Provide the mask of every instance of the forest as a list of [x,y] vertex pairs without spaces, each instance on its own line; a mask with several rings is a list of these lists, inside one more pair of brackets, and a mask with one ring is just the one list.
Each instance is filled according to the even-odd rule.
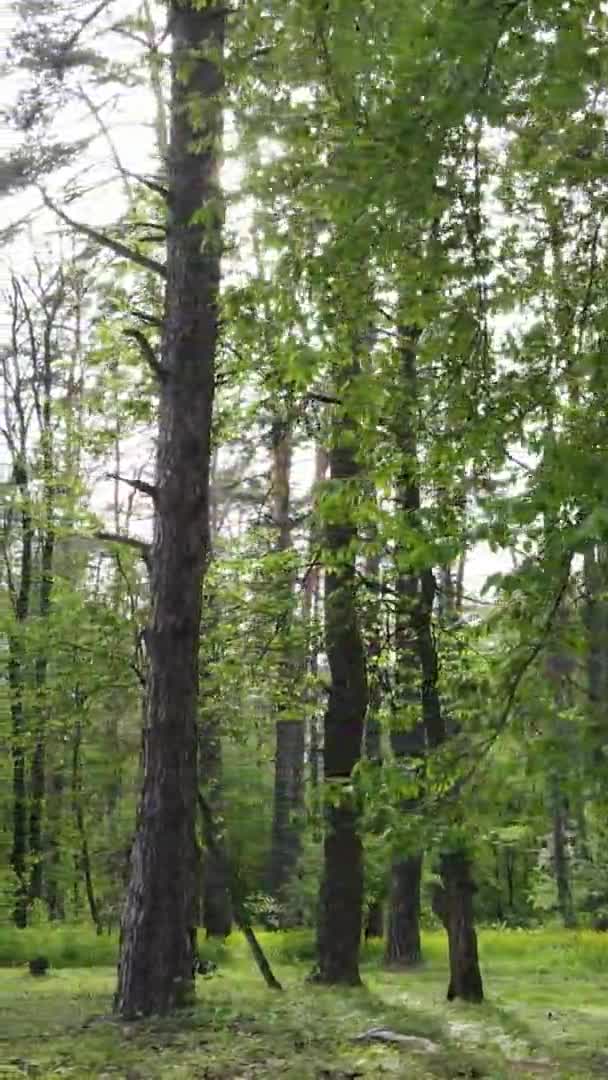
[[17,0],[3,12],[0,68],[0,598],[0,1077],[352,1080],[357,1078],[608,1077],[608,8],[599,0]]

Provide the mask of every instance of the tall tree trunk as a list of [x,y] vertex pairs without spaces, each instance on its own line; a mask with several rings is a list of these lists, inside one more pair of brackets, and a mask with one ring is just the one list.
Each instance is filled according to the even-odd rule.
[[[420,765],[414,771],[413,762],[423,757],[425,750],[425,728],[416,715],[407,717],[407,711],[420,702],[418,661],[421,644],[417,637],[421,629],[417,615],[421,582],[411,565],[411,554],[404,543],[399,543],[396,552],[395,708],[391,723],[391,747],[396,761],[405,771],[420,776]],[[402,332],[400,383],[395,433],[401,455],[401,466],[397,489],[397,505],[401,528],[409,536],[418,523],[420,496],[417,474],[417,390],[416,349],[419,333],[415,327],[405,327]],[[418,965],[422,959],[420,928],[422,853],[414,852],[404,854],[397,852],[393,856],[390,879],[389,908],[385,956],[386,964],[407,967]],[[416,799],[403,802],[403,813],[411,811]]]
[[29,614],[32,584],[32,553],[34,534],[29,497],[28,475],[25,460],[25,434],[24,432],[20,458],[14,462],[14,480],[21,503],[21,538],[20,574],[18,590],[12,598],[16,625],[15,631],[9,635],[8,681],[9,685],[12,732],[11,746],[13,773],[13,840],[11,856],[11,864],[16,880],[14,919],[16,926],[22,928],[26,926],[28,889],[27,876],[27,806],[24,696],[25,688],[25,650],[23,638],[24,626]]
[[149,662],[143,791],[131,862],[131,875],[122,924],[116,1008],[124,1017],[166,1012],[193,1000],[199,858],[196,838],[198,665],[202,587],[209,546],[209,481],[223,207],[219,178],[223,80],[222,67],[226,6],[169,3],[169,24],[173,37],[171,107],[171,143],[168,156],[167,280],[157,453],[154,536],[151,557],[151,616],[146,640]]
[[[450,1001],[457,997],[476,1004],[483,1000],[483,985],[479,964],[473,905],[473,897],[475,889],[470,858],[466,850],[457,848],[442,851],[439,862],[439,868],[442,884],[436,895],[441,894],[441,906],[449,943],[450,978],[447,997]],[[438,750],[448,737],[438,689],[438,669],[437,654],[432,629],[432,617],[435,589],[435,581],[432,570],[422,573],[421,601],[416,610],[417,630],[416,637],[422,676],[422,709],[428,748],[431,752]]]
[[[80,848],[78,866],[83,876],[90,916],[98,934],[102,934],[102,927],[93,882],[92,871],[83,803],[81,749],[82,743],[82,721],[77,717],[74,728],[72,754],[72,807]],[[84,709],[84,700],[81,705]]]
[[[47,330],[45,334],[42,381],[42,400],[39,406],[39,418],[41,426],[41,449],[44,495],[44,524],[40,560],[39,615],[42,626],[47,626],[50,613],[53,584],[53,566],[55,547],[55,509],[54,505],[55,483],[54,471],[55,467],[52,422],[52,343],[47,314]],[[29,892],[31,901],[41,899],[43,894],[43,818],[45,799],[46,771],[46,747],[48,710],[46,690],[48,660],[47,649],[48,636],[45,628],[35,662],[35,685],[36,695],[35,720],[35,743],[31,769],[30,840],[31,875]]]
[[[334,788],[325,801],[324,865],[320,894],[318,936],[318,980],[328,984],[359,984],[359,953],[362,924],[363,866],[357,799],[350,782],[352,770],[360,759],[364,721],[368,698],[364,648],[356,609],[354,556],[352,552],[358,531],[347,506],[339,507],[342,520],[326,524],[326,545],[332,560],[326,572],[325,595],[325,637],[331,680],[324,726],[324,778],[326,787]],[[360,473],[353,447],[353,432],[347,427],[347,437],[342,441],[340,427],[335,423],[333,437],[335,441],[329,453],[330,482],[338,491],[353,483]]]
[[[402,687],[401,700],[406,694],[412,668],[412,650],[416,659],[420,678],[420,696],[425,753],[437,751],[448,737],[438,686],[439,677],[437,651],[433,634],[433,609],[436,591],[436,582],[432,567],[426,567],[412,576],[406,550],[398,561],[398,594],[400,599],[397,623],[398,650],[398,672]],[[449,850],[442,853],[440,859],[441,888],[437,891],[449,942],[450,972],[448,998],[461,997],[476,1003],[484,998],[479,966],[472,898],[474,891],[469,858],[465,850]],[[402,473],[398,489],[398,500],[407,528],[415,525],[420,506],[420,494],[417,476],[417,390],[416,349],[419,333],[415,326],[401,326],[401,398],[396,433],[403,456]],[[409,899],[408,915],[416,923],[420,903]],[[415,867],[409,866],[414,886],[421,884]],[[416,946],[416,936],[413,930],[405,940]],[[453,601],[454,590],[450,587],[449,599]],[[415,728],[409,735],[415,740],[417,733]]]
[[585,612],[584,616],[587,641],[587,682],[588,686],[592,757],[596,765],[601,765],[604,757],[603,749],[606,739],[605,704],[608,693],[608,604],[605,598],[608,581],[606,550],[603,546],[589,546],[584,555]]
[[[364,620],[364,628],[367,662],[369,703],[365,719],[364,740],[364,755],[368,761],[375,763],[378,773],[382,767],[382,731],[379,713],[383,698],[382,683],[382,674],[380,668],[383,645],[378,607],[372,595]],[[366,941],[372,938],[384,938],[384,911],[385,889],[381,884],[370,897],[365,918],[364,936]],[[364,572],[366,584],[373,591],[381,584],[381,561],[379,552],[375,551],[366,558]],[[380,829],[384,826],[379,822]]]
[[[285,718],[284,714],[292,703],[292,687],[295,668],[289,640],[292,618],[294,579],[290,568],[280,568],[283,575],[281,600],[286,616],[282,627],[285,643],[279,674],[281,682],[278,714],[275,726],[275,757],[273,814],[270,872],[270,892],[282,902],[285,898],[285,893],[295,871],[301,850],[302,819],[304,808],[304,761],[305,739],[304,721],[302,717]],[[290,510],[291,434],[286,424],[276,419],[271,433],[272,454],[273,521],[277,534],[277,552],[287,556],[292,548]],[[282,916],[281,923],[286,926],[289,920]]]
[[[65,783],[64,778],[64,764],[62,760],[53,766],[49,781],[49,812],[46,819],[47,831],[45,865],[45,897],[51,920],[63,920],[65,913],[65,909],[61,870],[62,862],[62,841],[61,832]],[[62,745],[59,753],[63,753]]]
[[557,896],[557,905],[565,928],[573,928],[576,924],[576,920],[570,878],[570,861],[568,853],[567,834],[567,815],[566,802],[562,793],[559,777],[554,772],[550,784],[551,792],[552,814],[553,866]]
[[319,663],[319,648],[317,632],[321,622],[321,611],[322,573],[319,561],[320,544],[317,500],[320,489],[325,480],[328,466],[327,452],[320,444],[316,444],[314,475],[312,493],[313,509],[312,522],[309,539],[309,566],[304,587],[303,616],[307,632],[307,664],[313,687],[311,694],[308,729],[308,781],[310,792],[309,800],[313,837],[315,841],[321,840],[320,825],[321,818],[320,789],[322,774],[322,757],[323,749],[321,703],[317,682]]
[[[570,877],[570,864],[567,835],[567,798],[565,792],[567,778],[572,765],[572,759],[576,760],[577,747],[573,742],[569,725],[563,715],[572,705],[571,680],[575,671],[575,661],[564,640],[558,640],[546,655],[546,675],[553,692],[554,706],[548,719],[553,742],[554,762],[549,764],[547,777],[548,789],[548,799],[551,809],[553,852],[553,868],[557,897],[557,905],[565,927],[570,928],[576,924],[576,919]],[[558,625],[565,626],[567,619],[567,612],[562,602],[558,615]]]

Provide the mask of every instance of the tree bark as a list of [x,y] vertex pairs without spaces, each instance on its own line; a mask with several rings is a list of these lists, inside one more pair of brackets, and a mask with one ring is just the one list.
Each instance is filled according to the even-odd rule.
[[[325,594],[325,637],[331,680],[324,726],[325,833],[323,874],[320,895],[317,947],[318,959],[317,980],[329,984],[341,983],[355,985],[359,983],[359,953],[362,925],[363,865],[357,799],[352,787],[351,774],[360,757],[368,694],[364,650],[356,607],[353,545],[358,532],[347,507],[340,507],[342,520],[326,524],[326,546],[333,560],[326,573]],[[359,475],[353,444],[353,431],[348,429],[346,440],[334,429],[335,444],[329,452],[330,482],[339,489]]]
[[483,1002],[483,988],[478,959],[477,940],[474,927],[473,906],[474,885],[471,874],[471,862],[464,851],[455,851],[441,854],[440,869],[442,884],[435,892],[434,909],[446,927],[449,945],[450,977],[447,995],[448,1002],[457,998],[474,1003]]
[[125,1017],[167,1012],[193,1000],[199,858],[196,836],[198,664],[202,586],[209,548],[209,500],[210,444],[217,334],[223,207],[219,178],[222,122],[222,63],[226,7],[175,1],[169,4],[169,23],[173,37],[171,104],[171,142],[168,158],[167,282],[159,408],[154,534],[151,556],[151,614],[146,640],[149,662],[143,791],[131,862],[131,875],[123,918],[115,1009]]
[[415,854],[405,858],[393,860],[391,871],[390,901],[386,947],[386,963],[391,966],[410,967],[420,964],[422,960],[422,953],[420,931],[420,896],[423,858],[422,854]]

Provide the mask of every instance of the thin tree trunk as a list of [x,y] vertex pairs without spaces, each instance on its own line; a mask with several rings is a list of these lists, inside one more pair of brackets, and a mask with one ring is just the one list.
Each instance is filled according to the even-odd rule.
[[21,640],[16,634],[12,634],[9,639],[8,677],[11,703],[12,738],[11,743],[13,774],[13,834],[11,858],[11,866],[16,879],[14,917],[15,926],[23,929],[27,924],[27,809],[25,737],[25,722],[23,701],[24,685],[24,652]]
[[28,476],[25,461],[25,445],[22,446],[22,459],[14,462],[14,480],[21,502],[21,548],[19,588],[14,600],[15,632],[9,635],[8,679],[11,705],[12,738],[11,745],[13,772],[13,842],[11,856],[11,864],[16,880],[14,919],[16,926],[22,928],[26,926],[28,889],[27,876],[27,807],[24,700],[25,682],[25,652],[23,638],[24,625],[29,615],[32,584],[32,552],[34,535],[29,498]]
[[131,875],[122,924],[116,1008],[123,1017],[164,1013],[193,1000],[199,860],[196,837],[198,664],[202,586],[209,549],[209,480],[223,208],[219,176],[222,117],[222,59],[227,7],[172,1],[168,15],[173,39],[171,109],[171,143],[168,156],[168,207],[167,280],[157,454],[154,537],[151,558],[151,617],[146,640],[149,663],[143,792],[131,862]]
[[61,866],[62,862],[62,840],[61,833],[63,802],[65,782],[63,760],[52,768],[49,785],[49,812],[47,819],[45,897],[51,920],[63,920],[65,913],[65,908],[62,884]]
[[83,804],[81,752],[82,738],[82,722],[77,718],[74,729],[72,756],[72,805],[77,833],[80,845],[79,868],[83,876],[90,915],[98,935],[102,933],[102,926],[99,914],[99,910],[94,889],[90,856]]
[[[31,901],[41,899],[43,892],[43,862],[44,856],[43,829],[46,777],[46,747],[48,710],[46,690],[48,660],[47,649],[47,633],[45,632],[35,661],[36,721],[35,743],[31,769],[30,846],[31,871],[29,892]],[[41,410],[41,440],[44,495],[44,528],[41,553],[39,615],[42,626],[48,625],[53,587],[53,565],[55,548],[54,467],[54,455],[52,425],[52,359],[50,334],[45,336],[43,383],[43,398]]]
[[[420,696],[425,747],[424,753],[437,751],[448,737],[438,686],[439,677],[437,651],[433,633],[433,608],[436,591],[435,576],[430,566],[413,576],[409,572],[408,559],[405,551],[402,565],[398,567],[399,606],[397,634],[399,640],[401,624],[404,628],[398,650],[399,675],[402,685],[401,701],[407,693],[408,674],[411,670],[413,648],[420,674]],[[482,981],[479,966],[472,899],[474,888],[469,857],[464,850],[447,850],[440,855],[441,905],[449,942],[450,976],[448,999],[458,997],[475,1002],[483,1000]],[[416,347],[419,333],[416,327],[401,327],[402,346],[402,396],[397,424],[397,434],[403,455],[403,464],[398,496],[405,523],[411,529],[416,522],[420,506],[420,493],[416,474],[417,468],[416,410],[417,396]],[[419,901],[410,900],[408,911],[414,922],[419,911]],[[453,602],[453,589],[450,583],[448,600]],[[405,940],[416,942],[415,931]],[[415,728],[409,736],[415,740],[417,733]]]
[[222,793],[222,756],[221,737],[217,720],[203,713],[199,725],[199,754],[201,781],[204,785],[205,794],[218,834],[217,838],[210,838],[204,829],[205,850],[202,871],[202,922],[207,937],[223,939],[230,934],[232,926],[232,903],[224,869],[216,853],[216,845],[223,847],[225,841],[223,828],[224,812]]
[[553,867],[557,896],[557,906],[565,928],[572,928],[576,926],[576,919],[570,877],[570,861],[568,853],[567,834],[567,817],[566,802],[562,793],[559,777],[554,773],[550,781],[552,813]]
[[591,737],[591,755],[595,764],[601,766],[604,759],[603,747],[606,740],[605,706],[608,693],[608,606],[605,595],[608,584],[608,574],[606,570],[606,555],[603,547],[589,547],[584,553],[585,610],[584,617],[587,641],[586,659],[587,665],[587,680],[589,699],[589,722]]
[[223,874],[225,883],[230,895],[235,921],[247,941],[256,964],[269,989],[282,990],[282,986],[276,978],[251,925],[240,892],[239,886],[214,819],[212,809],[199,791],[198,802],[208,843],[219,868]]
[[[395,633],[395,707],[391,722],[391,745],[396,762],[414,775],[420,775],[420,765],[414,766],[416,759],[421,760],[425,751],[425,728],[416,715],[413,720],[406,712],[420,702],[420,674],[418,669],[422,646],[419,636],[423,629],[417,610],[422,600],[419,596],[422,580],[411,568],[411,555],[404,544],[399,544],[396,553],[396,583],[397,603]],[[391,869],[385,961],[390,966],[414,967],[422,961],[420,928],[422,852],[406,853],[394,852]],[[402,459],[397,491],[397,505],[402,529],[408,534],[417,525],[420,508],[420,494],[417,473],[417,392],[416,347],[419,334],[415,327],[406,327],[402,332],[400,395],[395,431]],[[403,813],[411,811],[416,799],[403,802]]]
[[[285,709],[293,706],[293,681],[296,671],[289,640],[292,618],[294,579],[290,569],[282,567],[281,600],[286,615],[282,628],[285,644],[279,674],[282,683],[275,727],[275,760],[272,835],[269,883],[271,893],[281,901],[285,901],[287,889],[296,869],[301,849],[302,820],[304,809],[304,762],[305,740],[304,721],[302,717],[284,718]],[[276,420],[272,432],[272,464],[273,520],[277,533],[277,552],[287,556],[292,547],[290,512],[291,432],[283,422]],[[290,921],[283,912],[280,923],[287,927]]]
[[[479,964],[473,905],[473,897],[475,889],[470,858],[465,849],[443,850],[439,862],[441,881],[442,905],[449,946],[450,976],[447,996],[449,1001],[458,998],[475,1003],[483,1001],[483,985]],[[432,615],[435,587],[434,574],[429,570],[422,574],[422,600],[417,609],[417,638],[422,676],[422,704],[427,743],[430,750],[437,750],[447,739],[448,735],[438,690],[438,666],[436,649],[432,631]]]
[[[325,589],[325,636],[331,679],[324,729],[324,777],[326,787],[334,788],[325,800],[324,866],[320,894],[317,947],[318,959],[317,980],[329,984],[359,984],[359,954],[362,926],[363,864],[357,798],[352,788],[351,774],[360,757],[368,694],[364,650],[356,607],[353,545],[358,532],[347,511],[343,511],[344,520],[326,525],[326,547],[336,562],[327,569]],[[339,491],[344,484],[356,480],[360,472],[352,447],[352,430],[348,440],[341,444],[337,423],[334,430],[335,444],[329,452],[330,479]]]
[[303,615],[307,630],[307,664],[313,687],[308,732],[308,781],[310,789],[310,810],[313,838],[316,842],[321,839],[321,808],[320,795],[322,776],[322,760],[323,746],[320,696],[317,685],[319,665],[317,630],[321,622],[321,610],[322,572],[319,562],[320,537],[317,516],[317,497],[326,476],[328,466],[327,451],[318,443],[315,447],[315,467],[312,493],[313,501],[313,519],[309,540],[309,556],[310,564],[306,578],[303,601],[304,609]]

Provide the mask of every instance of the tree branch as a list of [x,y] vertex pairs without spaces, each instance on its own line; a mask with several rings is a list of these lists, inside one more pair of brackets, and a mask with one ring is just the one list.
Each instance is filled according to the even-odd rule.
[[149,571],[151,562],[151,545],[147,542],[134,537],[125,536],[101,530],[94,533],[94,538],[101,541],[129,547],[138,552]]
[[123,331],[123,335],[136,341],[146,362],[153,372],[159,382],[165,382],[169,375],[168,369],[163,366],[159,360],[150,342],[144,333],[136,328],[130,328]]
[[128,478],[115,473],[106,473],[107,479],[116,480],[126,484],[134,490],[151,498],[156,501],[158,494],[158,490],[156,486],[140,480]]
[[131,308],[130,313],[135,317],[147,324],[159,328],[163,326],[163,320],[153,315],[136,308]]
[[68,226],[103,247],[107,248],[120,257],[124,258],[165,279],[167,275],[165,266],[159,262],[133,250],[119,241],[112,238],[92,227],[73,219],[51,200],[43,189],[39,189],[45,206],[50,209]]
[[211,807],[199,789],[198,796],[198,802],[204,827],[205,841],[224,877],[232,902],[235,921],[246,939],[256,963],[268,987],[272,989],[282,990],[282,986],[276,978],[254,932],[242,901],[233,870],[223,845],[218,839],[217,831]]

